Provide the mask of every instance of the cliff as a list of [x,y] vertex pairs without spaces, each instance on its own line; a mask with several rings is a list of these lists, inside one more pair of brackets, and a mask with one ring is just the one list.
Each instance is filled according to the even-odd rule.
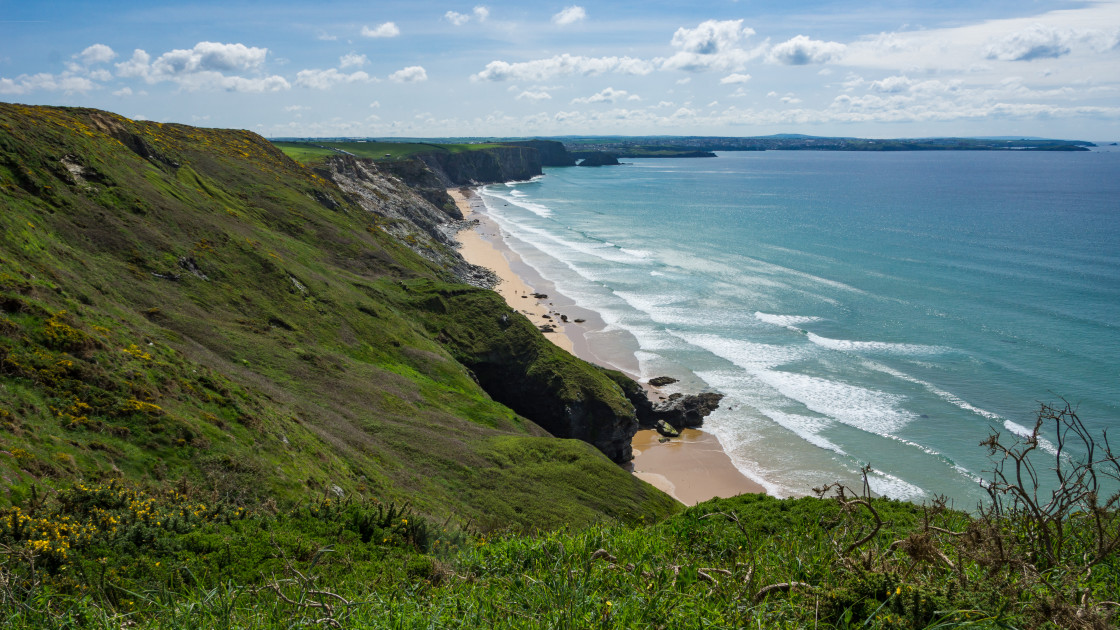
[[[603,455],[624,461],[634,422],[632,407],[616,386],[592,374],[592,367],[556,349],[521,315],[508,311],[495,293],[464,285],[439,224],[455,216],[368,162],[340,156],[316,172],[301,166],[256,133],[136,121],[98,110],[0,104],[0,422],[0,503],[19,503],[78,479],[144,481],[156,487],[180,483],[239,506],[337,492],[406,501],[427,515],[456,515],[487,527],[527,526],[653,517],[674,509],[671,499],[629,475]],[[513,148],[502,167],[465,155],[457,168],[500,176],[538,164],[524,148]],[[550,433],[588,441],[557,440]]]
[[555,167],[563,167],[576,165],[576,160],[567,150],[563,143],[558,141],[540,140],[530,140],[526,141],[515,141],[502,143],[511,146],[527,147],[537,150],[539,155],[542,166]]
[[445,187],[522,180],[526,180],[542,174],[542,164],[540,154],[535,148],[520,146],[502,146],[490,148],[455,152],[437,152],[421,154],[415,158],[427,165]]

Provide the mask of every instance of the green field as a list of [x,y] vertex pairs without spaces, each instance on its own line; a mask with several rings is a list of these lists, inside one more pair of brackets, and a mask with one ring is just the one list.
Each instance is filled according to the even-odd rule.
[[298,142],[278,141],[273,143],[293,159],[304,164],[315,162],[339,152],[331,149],[338,149],[362,158],[377,160],[395,160],[406,159],[423,153],[457,153],[494,148],[503,145],[492,143],[464,144],[440,144],[366,141],[332,142]]

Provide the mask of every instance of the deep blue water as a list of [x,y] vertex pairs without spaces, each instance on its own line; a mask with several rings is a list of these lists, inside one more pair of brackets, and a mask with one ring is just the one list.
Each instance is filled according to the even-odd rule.
[[1070,400],[1091,428],[1120,426],[1120,153],[914,152],[900,153],[764,152],[721,154],[716,159],[643,159],[621,167],[549,169],[533,182],[487,187],[482,195],[511,246],[560,292],[603,316],[608,329],[588,336],[614,353],[637,353],[642,378],[666,374],[682,379],[683,390],[710,388],[726,394],[722,407],[706,422],[742,470],[777,494],[802,494],[835,479],[854,483],[862,463],[873,465],[872,489],[900,498],[921,499],[937,492],[969,505],[981,496],[976,482],[991,465],[979,443],[992,430],[1020,434],[1032,425],[1040,401]]

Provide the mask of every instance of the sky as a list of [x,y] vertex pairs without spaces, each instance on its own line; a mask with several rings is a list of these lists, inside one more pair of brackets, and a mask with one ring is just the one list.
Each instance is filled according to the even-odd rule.
[[1120,139],[1120,0],[774,1],[504,2],[277,0],[94,1],[0,0],[0,102],[96,107],[137,119],[252,130],[268,137],[455,137],[593,135],[704,135],[749,136],[783,133],[884,138],[944,136],[1036,136],[1097,141]]

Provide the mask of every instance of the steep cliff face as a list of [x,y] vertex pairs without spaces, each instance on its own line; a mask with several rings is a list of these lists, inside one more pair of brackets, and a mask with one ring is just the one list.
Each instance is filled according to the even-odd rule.
[[540,155],[541,166],[558,167],[572,166],[576,165],[575,159],[567,150],[563,143],[557,141],[541,140],[529,140],[504,143],[513,146],[518,146],[536,149]]
[[446,187],[523,180],[542,174],[542,165],[539,151],[531,147],[509,146],[451,153],[438,153],[422,154],[417,158],[425,163]]
[[[463,216],[441,185],[437,192],[423,187],[436,176],[420,162],[411,162],[413,170],[400,169],[419,183],[413,185],[392,174],[383,172],[387,165],[402,166],[400,162],[375,163],[371,160],[345,155],[331,156],[319,170],[322,175],[333,182],[355,203],[368,212],[386,220],[378,222],[381,228],[394,236],[402,243],[425,258],[450,271],[460,281],[480,288],[492,288],[498,279],[490,270],[467,263],[457,252],[449,222],[462,220]],[[448,200],[446,205],[437,205],[429,199],[440,199],[440,195]]]
[[[471,291],[452,285],[416,282],[408,285],[412,305],[425,312],[423,320],[430,333],[445,346],[458,361],[469,368],[477,381],[493,398],[533,421],[556,437],[577,439],[590,443],[617,463],[632,460],[631,441],[639,425],[634,406],[616,380],[629,381],[622,373],[607,374],[603,369],[571,356],[543,337],[530,321],[509,307],[499,295],[493,292]],[[642,388],[631,380],[628,386]]]

